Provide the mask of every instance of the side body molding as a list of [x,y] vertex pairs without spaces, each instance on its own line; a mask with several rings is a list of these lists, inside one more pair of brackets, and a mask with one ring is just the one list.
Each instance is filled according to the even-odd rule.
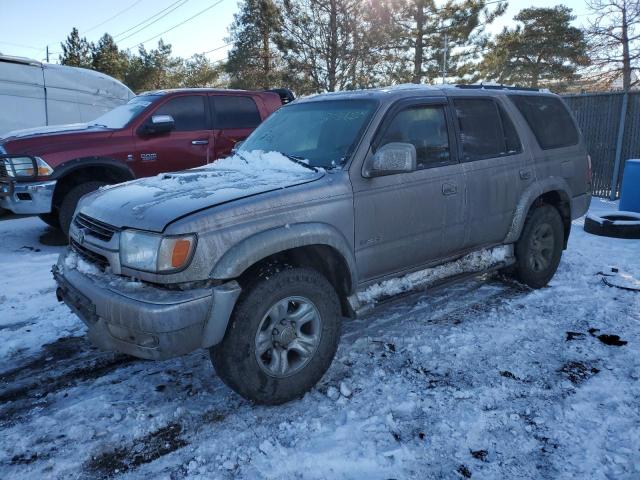
[[522,231],[527,214],[534,201],[542,194],[553,191],[558,191],[563,199],[570,205],[572,196],[570,187],[566,180],[560,177],[551,177],[538,181],[529,186],[522,195],[515,211],[511,226],[504,241],[505,244],[513,243],[517,241]]
[[236,278],[248,268],[257,262],[273,254],[294,248],[313,245],[325,245],[333,248],[343,257],[350,271],[352,289],[356,289],[358,276],[353,251],[343,234],[330,224],[322,223],[299,223],[271,229],[258,233],[247,238],[230,248],[215,265],[210,275],[212,279],[231,279]]

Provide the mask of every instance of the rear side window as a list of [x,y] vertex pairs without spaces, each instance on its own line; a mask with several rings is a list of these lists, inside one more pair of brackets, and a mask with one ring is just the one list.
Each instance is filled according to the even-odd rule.
[[212,96],[211,98],[214,114],[214,129],[231,129],[254,128],[258,126],[261,122],[261,118],[255,102],[252,98],[244,96],[228,96]]
[[380,146],[390,143],[397,142],[410,143],[415,146],[417,155],[417,167],[421,169],[449,163],[451,159],[450,154],[448,131],[444,108],[439,106],[417,106],[400,111],[393,119],[387,128],[381,141]]
[[464,161],[470,161],[513,154],[521,151],[521,144],[514,126],[507,114],[496,102],[490,99],[454,99],[454,105],[458,121]]
[[536,95],[514,95],[509,97],[527,121],[541,148],[545,150],[563,147],[577,144],[579,137],[576,127],[568,111],[562,101],[555,97]]
[[174,119],[176,131],[185,131],[208,130],[207,123],[205,101],[205,96],[179,96],[171,99],[157,109],[152,115],[171,115]]

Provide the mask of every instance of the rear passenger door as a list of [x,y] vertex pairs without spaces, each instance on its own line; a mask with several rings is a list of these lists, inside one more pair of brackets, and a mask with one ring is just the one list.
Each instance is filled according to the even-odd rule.
[[209,96],[213,117],[214,139],[214,155],[212,160],[225,157],[229,155],[236,144],[246,138],[262,121],[257,105],[252,97],[244,95],[233,95],[221,94]]
[[148,119],[155,115],[169,115],[174,119],[175,129],[165,134],[137,136],[136,142],[137,158],[143,176],[151,175],[159,172],[184,170],[206,164],[211,156],[213,138],[206,101],[206,95],[183,95],[170,98],[148,114]]
[[508,233],[520,195],[526,186],[534,180],[532,166],[528,166],[519,136],[510,117],[499,99],[490,97],[456,97],[451,100],[456,117],[459,151],[466,175],[466,207],[467,225],[465,246],[469,249],[500,243]]

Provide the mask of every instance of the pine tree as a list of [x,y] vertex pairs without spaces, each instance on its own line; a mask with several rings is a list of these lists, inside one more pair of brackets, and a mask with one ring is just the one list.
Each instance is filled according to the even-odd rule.
[[59,58],[61,64],[71,66],[87,68],[91,68],[92,61],[91,54],[92,45],[84,37],[80,39],[78,29],[74,27],[64,43],[61,43],[62,50],[62,54]]
[[214,87],[219,85],[219,80],[221,68],[217,67],[202,54],[196,54],[184,61],[180,82],[181,86],[190,88],[201,87]]
[[390,74],[393,81],[410,81],[414,83],[433,83],[440,77],[463,79],[471,76],[490,38],[484,29],[506,10],[506,3],[498,4],[494,9],[488,8],[486,0],[449,0],[442,4],[436,4],[435,0],[399,0],[394,16],[396,42],[395,46],[396,56],[402,60]]
[[171,56],[172,49],[170,44],[165,43],[161,38],[158,43],[158,48],[147,51],[141,44],[137,55],[132,57],[125,78],[125,83],[133,90],[137,92],[149,90],[172,88],[180,86],[182,77],[182,71],[183,59]]
[[490,45],[481,66],[480,71],[484,78],[504,83],[537,88],[543,86],[561,89],[576,78],[577,68],[588,64],[587,45],[582,31],[570,24],[575,18],[568,7],[557,6],[553,8],[530,8],[520,11],[513,19],[520,24],[513,29],[505,28]]
[[124,80],[129,62],[129,56],[124,52],[120,51],[111,35],[105,33],[100,39],[97,44],[92,47],[92,57],[91,68],[97,71],[104,73],[120,80]]
[[233,42],[233,46],[229,54],[225,69],[230,76],[232,87],[249,89],[277,87],[282,85],[282,61],[274,42],[280,31],[281,23],[280,15],[276,6],[272,0],[244,0],[240,7],[240,12],[234,15],[234,20],[229,29],[230,35],[228,41]]

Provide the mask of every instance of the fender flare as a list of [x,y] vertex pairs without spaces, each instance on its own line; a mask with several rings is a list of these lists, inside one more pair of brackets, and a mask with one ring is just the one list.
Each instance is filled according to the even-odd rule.
[[343,258],[349,270],[352,290],[357,286],[357,268],[353,251],[343,234],[333,226],[325,223],[298,223],[266,230],[248,237],[227,250],[217,262],[210,273],[210,277],[214,279],[233,279],[238,277],[247,269],[259,261],[277,253],[295,248],[314,245],[322,245],[334,248]]
[[108,157],[93,156],[89,157],[80,157],[65,162],[56,167],[52,176],[51,177],[52,180],[59,180],[74,172],[87,167],[106,167],[113,168],[117,170],[127,177],[124,181],[136,179],[136,176],[130,167],[121,161]]
[[564,200],[571,206],[571,189],[565,178],[555,177],[551,177],[538,181],[528,187],[521,196],[515,211],[510,228],[503,243],[507,244],[516,242],[520,236],[522,230],[528,213],[532,205],[537,198],[542,195],[549,192],[555,191],[559,192],[560,196]]

